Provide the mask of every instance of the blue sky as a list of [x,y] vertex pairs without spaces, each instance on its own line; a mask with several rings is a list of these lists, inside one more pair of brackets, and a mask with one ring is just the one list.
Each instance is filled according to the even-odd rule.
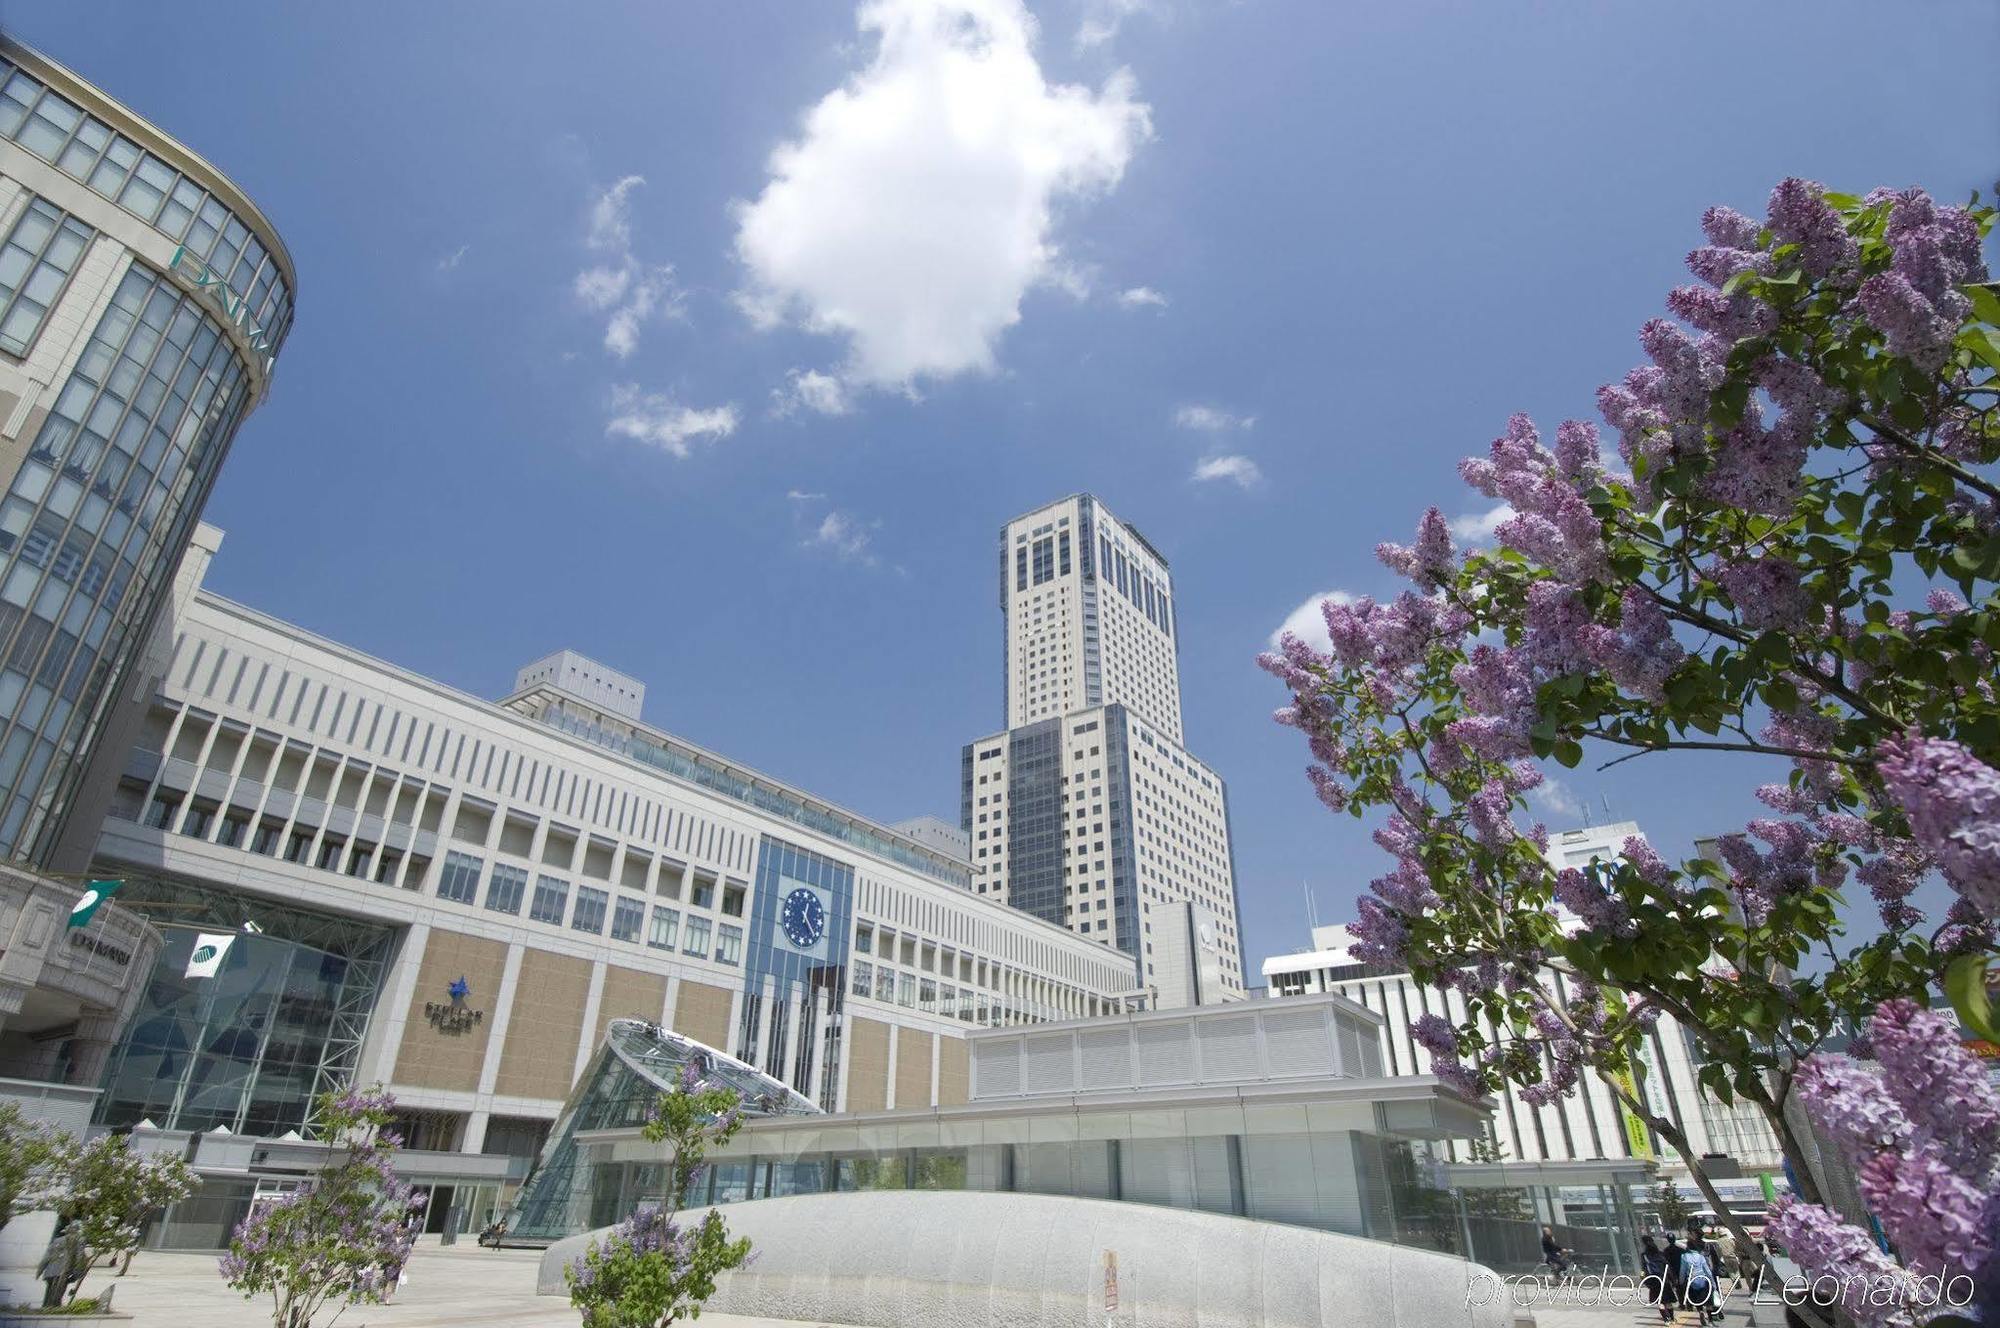
[[[1381,860],[1356,823],[1321,812],[1302,776],[1303,744],[1267,719],[1282,695],[1252,661],[1274,628],[1317,591],[1393,592],[1372,546],[1407,534],[1428,502],[1475,520],[1486,505],[1452,471],[1524,408],[1550,429],[1638,359],[1636,326],[1657,311],[1711,202],[1757,212],[1774,181],[1798,173],[1850,190],[1917,183],[1956,199],[2000,175],[2000,119],[1990,81],[2000,9],[1941,0],[1895,15],[1878,4],[1281,4],[1271,0],[1061,0],[884,0],[864,28],[848,3],[166,7],[8,0],[0,21],[174,133],[233,176],[276,221],[300,268],[299,314],[270,399],[242,431],[207,515],[229,533],[209,583],[225,594],[478,694],[501,695],[519,663],[569,645],[647,681],[649,720],[872,816],[956,815],[958,745],[1003,722],[993,543],[1005,518],[1061,494],[1089,489],[1160,544],[1177,573],[1188,744],[1229,781],[1248,965],[1304,942],[1303,882],[1313,883],[1323,921],[1343,919]],[[1670,852],[1755,814],[1748,790],[1772,774],[1738,759],[1667,756],[1563,776],[1575,803],[1638,820]]]

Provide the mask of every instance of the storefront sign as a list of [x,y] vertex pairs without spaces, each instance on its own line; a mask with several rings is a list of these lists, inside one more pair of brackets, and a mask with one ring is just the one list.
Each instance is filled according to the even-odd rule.
[[427,1002],[425,1009],[426,1018],[432,1026],[442,1032],[456,1034],[467,1032],[483,1022],[483,1011],[467,1008],[465,1001],[470,992],[468,981],[462,975],[448,985],[449,1003]]
[[262,357],[267,375],[274,361],[274,350],[264,329],[253,319],[248,301],[231,288],[226,279],[184,246],[177,247],[169,268],[193,283],[199,293],[215,305],[225,318],[242,332],[253,350]]
[[111,961],[121,967],[129,967],[133,958],[132,951],[111,943],[99,937],[80,930],[69,930],[68,935],[70,945],[74,948],[85,950]]

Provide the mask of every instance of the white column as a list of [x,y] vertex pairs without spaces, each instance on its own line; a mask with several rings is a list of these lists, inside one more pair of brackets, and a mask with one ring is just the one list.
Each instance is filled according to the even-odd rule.
[[372,1046],[365,1047],[361,1063],[371,1068],[361,1078],[363,1082],[388,1083],[392,1080],[396,1055],[401,1043],[410,1006],[426,949],[430,924],[416,921],[406,932],[382,994],[378,998],[379,1018],[371,1019],[367,1039]]
[[500,988],[494,1003],[494,1014],[477,1090],[480,1099],[489,1099],[494,1092],[511,1015],[511,1007],[517,991],[524,950],[518,941],[509,945],[504,965]]
[[601,959],[593,962],[589,988],[582,1025],[579,1036],[579,1045],[575,1054],[571,1080],[572,1084],[583,1072],[595,1050],[596,1039],[595,1034],[601,1007],[607,965]]

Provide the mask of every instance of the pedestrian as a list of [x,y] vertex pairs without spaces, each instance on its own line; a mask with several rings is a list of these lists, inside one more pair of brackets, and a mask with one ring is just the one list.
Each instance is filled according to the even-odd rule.
[[1662,1251],[1666,1263],[1661,1302],[1663,1322],[1672,1322],[1683,1298],[1682,1259],[1685,1249],[1673,1232],[1669,1231]]
[[1741,1269],[1735,1236],[1725,1227],[1718,1232],[1711,1246],[1718,1273],[1726,1280],[1733,1282]]
[[52,1239],[37,1270],[37,1277],[46,1285],[42,1308],[56,1309],[64,1305],[71,1281],[80,1282],[88,1267],[88,1251],[84,1244],[82,1223],[73,1220],[65,1222]]
[[1642,1285],[1648,1304],[1658,1308],[1663,1322],[1670,1320],[1671,1312],[1665,1300],[1665,1287],[1667,1271],[1667,1259],[1662,1247],[1662,1238],[1656,1232],[1646,1235],[1641,1255],[1642,1271]]
[[1696,1233],[1691,1233],[1690,1243],[1681,1256],[1681,1275],[1684,1302],[1696,1310],[1699,1323],[1706,1325],[1720,1320],[1721,1314],[1713,1266],[1703,1242]]

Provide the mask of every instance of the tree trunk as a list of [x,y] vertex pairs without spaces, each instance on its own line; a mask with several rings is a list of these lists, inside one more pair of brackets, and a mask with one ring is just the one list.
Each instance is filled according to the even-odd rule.
[[[1736,1240],[1740,1251],[1753,1251],[1757,1248],[1745,1228],[1723,1201],[1683,1132],[1673,1120],[1654,1115],[1632,1096],[1628,1095],[1614,1077],[1598,1070],[1599,1077],[1616,1098],[1671,1145],[1687,1167],[1690,1177],[1716,1214],[1719,1222],[1729,1230]],[[1818,1307],[1807,1305],[1798,1308],[1799,1319],[1810,1328],[1836,1328],[1836,1321]],[[1788,1135],[1781,1139],[1781,1147],[1785,1147]]]

